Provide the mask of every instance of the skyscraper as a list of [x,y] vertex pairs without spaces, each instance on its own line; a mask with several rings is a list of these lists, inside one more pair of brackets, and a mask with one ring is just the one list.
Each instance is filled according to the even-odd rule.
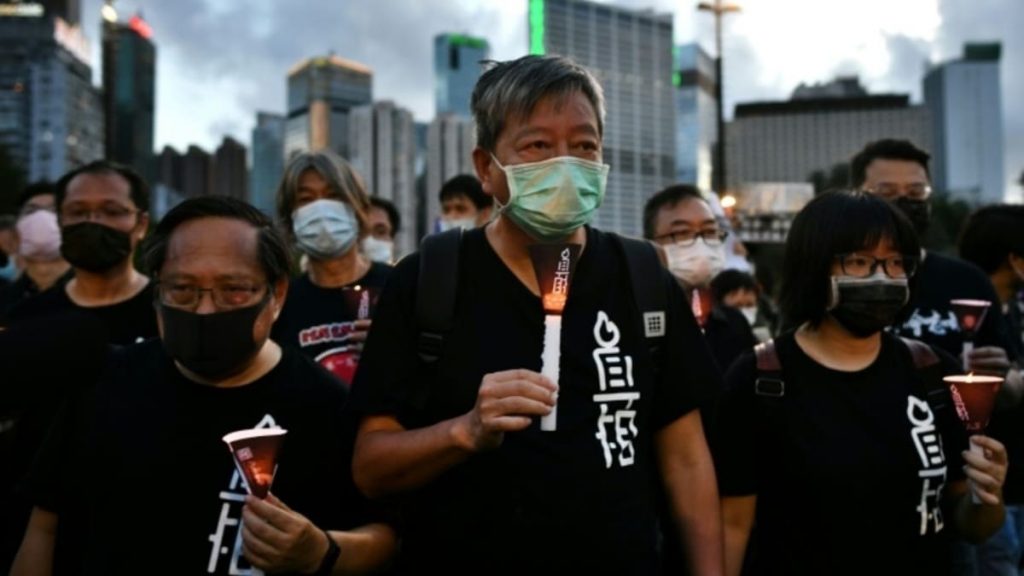
[[351,107],[372,103],[372,70],[361,64],[332,55],[313,58],[297,63],[288,73],[287,114],[285,137],[285,160],[295,153],[329,147],[346,158],[349,154],[348,139],[349,134],[348,115]]
[[604,136],[604,161],[612,166],[606,197],[594,223],[601,228],[635,236],[640,236],[643,205],[647,198],[674,181],[676,173],[676,146],[675,97],[673,90],[673,27],[671,15],[622,8],[580,0],[529,0],[529,47],[532,54],[558,54],[568,56],[592,72],[604,88],[607,112]]
[[677,121],[676,142],[677,157],[676,170],[676,181],[691,184],[705,191],[710,190],[712,185],[713,159],[714,146],[717,139],[715,88],[715,66],[713,60],[696,42],[676,47],[676,70],[674,78]]
[[181,178],[182,184],[182,195],[186,198],[190,198],[205,195],[210,193],[212,182],[213,161],[209,153],[195,145],[190,145],[187,150],[182,162],[183,173]]
[[926,75],[924,81],[924,94],[926,105],[931,109],[935,142],[931,175],[937,188],[959,198],[975,204],[1002,202],[1008,187],[1008,180],[1004,170],[1003,114],[1000,87],[1000,69],[1001,47],[1000,43],[974,44],[965,44],[963,58],[935,66]]
[[252,132],[252,164],[250,176],[250,202],[266,214],[275,215],[275,196],[284,168],[284,146],[285,116],[264,112],[257,112],[257,123]]
[[151,27],[137,14],[126,23],[118,21],[112,7],[108,3],[102,28],[104,103],[106,119],[106,158],[131,166],[148,179],[155,178],[154,149],[155,75],[156,56]]
[[230,136],[225,136],[213,156],[210,194],[226,196],[246,201],[248,194],[247,150],[245,146]]
[[352,166],[362,177],[369,193],[391,201],[396,207],[404,224],[396,239],[396,250],[398,255],[410,253],[416,249],[418,238],[414,224],[416,210],[415,199],[415,158],[416,154],[415,131],[412,113],[390,101],[383,101],[369,105],[352,108],[350,119],[350,158]]
[[184,190],[184,182],[183,178],[184,168],[184,158],[177,150],[170,146],[165,146],[157,157],[157,165],[155,178],[155,182],[164,184],[174,190],[180,193]]
[[[45,10],[40,10],[38,4],[5,4],[0,12],[0,138],[0,145],[4,146],[15,163],[25,171],[29,180],[46,179],[54,180],[71,169],[104,156],[103,113],[100,92],[91,83],[88,43],[80,28]],[[78,9],[69,4],[72,15]]]
[[155,160],[155,171],[150,213],[152,218],[159,220],[174,206],[184,199],[184,157],[171,146],[165,146]]
[[852,157],[868,142],[884,138],[899,138],[911,140],[927,151],[932,149],[929,111],[923,106],[911,105],[909,96],[904,94],[868,94],[855,78],[840,78],[825,85],[797,87],[789,101],[743,103],[736,106],[734,117],[727,125],[728,188],[732,190],[754,183],[809,182],[815,173],[828,173],[838,166],[845,168]]
[[436,88],[435,98],[437,115],[449,113],[465,117],[471,117],[470,102],[472,91],[482,70],[480,62],[489,58],[489,46],[486,40],[459,34],[441,34],[434,38],[434,64]]
[[451,178],[460,174],[475,174],[472,158],[472,152],[475,146],[475,134],[472,120],[452,114],[437,116],[430,124],[427,130],[427,183],[425,191],[425,220],[421,222],[423,235],[436,231],[434,227],[440,215],[440,202],[438,196],[442,185]]

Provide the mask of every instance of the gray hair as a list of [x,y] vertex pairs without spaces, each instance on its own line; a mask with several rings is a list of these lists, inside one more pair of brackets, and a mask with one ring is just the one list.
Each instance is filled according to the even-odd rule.
[[484,63],[489,67],[479,79],[473,91],[471,105],[476,125],[477,146],[493,153],[499,136],[508,120],[528,117],[541,99],[553,95],[563,96],[579,91],[590,101],[597,117],[599,135],[603,135],[605,112],[602,88],[590,72],[568,57],[527,55],[511,61],[501,62],[489,61]]
[[287,164],[276,195],[277,211],[279,219],[285,231],[289,236],[293,235],[293,227],[292,214],[296,207],[296,199],[301,176],[308,170],[312,170],[319,174],[328,184],[337,200],[342,201],[352,207],[359,224],[360,238],[367,233],[368,225],[369,198],[361,178],[347,161],[329,149],[324,149],[314,152],[304,152],[295,155]]

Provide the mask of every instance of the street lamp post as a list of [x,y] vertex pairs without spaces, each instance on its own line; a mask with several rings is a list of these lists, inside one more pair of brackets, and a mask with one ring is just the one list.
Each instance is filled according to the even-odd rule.
[[724,122],[724,111],[723,90],[724,78],[723,74],[722,19],[725,14],[740,11],[740,6],[729,3],[725,3],[721,0],[714,0],[714,3],[702,2],[698,3],[698,10],[711,12],[714,16],[715,22],[715,40],[716,46],[715,75],[715,93],[717,109],[717,125],[716,160],[717,166],[715,174],[717,182],[716,191],[719,195],[725,194],[726,178],[726,136]]

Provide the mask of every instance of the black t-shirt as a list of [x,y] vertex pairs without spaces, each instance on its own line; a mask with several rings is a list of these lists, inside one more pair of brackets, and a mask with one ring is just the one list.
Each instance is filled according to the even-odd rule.
[[354,322],[360,317],[359,304],[362,296],[368,300],[362,304],[371,309],[392,269],[389,265],[374,262],[364,277],[344,287],[325,288],[315,285],[306,273],[291,282],[285,305],[273,329],[272,337],[279,344],[296,347],[305,355],[319,363],[347,385],[351,383],[358,363],[358,353],[353,350],[349,341]]
[[45,291],[23,301],[11,310],[5,336],[0,339],[0,372],[4,390],[0,392],[0,400],[12,400],[0,405],[0,421],[12,429],[1,438],[11,438],[0,442],[0,456],[7,465],[0,468],[0,527],[0,572],[18,542],[30,509],[9,487],[21,480],[33,455],[42,442],[56,412],[67,393],[93,382],[102,365],[104,355],[95,353],[107,344],[125,345],[156,336],[157,330],[152,282],[132,298],[110,306],[85,307],[75,304],[66,293],[66,282],[62,281]]
[[23,302],[12,310],[9,319],[10,324],[29,322],[36,318],[71,311],[87,312],[99,318],[104,330],[94,335],[98,340],[117,345],[128,345],[157,336],[157,325],[154,304],[154,284],[150,281],[144,289],[129,299],[109,306],[83,307],[73,302],[67,294],[66,285],[59,284]]
[[347,390],[330,375],[301,355],[286,348],[276,368],[255,382],[234,389],[204,386],[183,378],[156,339],[115,352],[97,386],[69,405],[45,444],[27,485],[34,505],[59,513],[58,574],[240,574],[248,566],[241,554],[239,523],[245,490],[222,437],[234,430],[277,426],[287,430],[272,491],[286,504],[325,529],[348,529],[368,523],[375,517],[353,485],[350,468],[354,421],[343,411]]
[[709,315],[704,332],[710,348],[720,369],[724,373],[741,354],[753,348],[757,343],[750,325],[742,313],[734,308],[725,305],[715,307]]
[[[41,292],[38,287],[26,273],[22,273],[20,277],[9,285],[3,287],[0,291],[0,326],[4,326],[8,321],[8,317],[12,310],[23,302],[37,295]],[[73,271],[70,270],[57,280],[54,286],[62,286],[73,277]]]
[[[1008,452],[1008,471],[1004,488],[1004,498],[1008,504],[1024,505],[1024,401],[1011,408],[998,411],[993,414],[987,433],[1003,442]],[[1003,317],[1010,335],[1012,348],[1007,351],[1011,361],[1016,361],[1019,366],[1024,366],[1024,332],[1022,332],[1022,316],[1024,316],[1024,303],[1015,298],[1002,307]]]
[[[957,358],[961,357],[963,344],[965,339],[949,302],[953,299],[977,299],[992,302],[974,339],[975,347],[996,346],[1005,349],[1012,362],[1015,346],[1004,316],[1000,312],[1000,301],[989,278],[974,264],[929,251],[918,273],[916,295],[910,304],[911,314],[895,333],[920,340],[945,351]],[[1024,461],[1024,425],[1017,424],[1016,420],[1024,416],[1024,411],[1015,410],[997,410],[993,415],[987,433],[1006,444],[1010,463]],[[1024,475],[1011,473],[1006,478],[1005,491],[1013,501],[1024,501]]]
[[964,335],[949,302],[954,299],[975,299],[988,301],[992,304],[974,339],[975,346],[998,346],[1007,350],[1009,337],[999,310],[999,300],[988,277],[976,265],[933,252],[928,252],[915,278],[916,290],[908,307],[910,313],[903,323],[893,331],[898,335],[920,340],[945,351],[956,358],[961,357]]
[[[656,528],[653,482],[658,481],[654,436],[659,430],[691,411],[697,403],[693,389],[705,381],[720,386],[716,368],[678,284],[664,271],[659,280],[667,293],[665,352],[655,373],[621,254],[610,236],[588,227],[586,248],[577,266],[562,321],[558,431],[542,433],[537,420],[525,431],[506,434],[500,448],[474,456],[408,496],[404,549],[407,571],[416,573],[584,573],[649,574],[657,571]],[[425,427],[472,410],[483,375],[513,369],[540,371],[545,321],[541,303],[502,262],[487,240],[483,228],[464,233],[454,327],[446,337],[438,364],[430,370],[418,362],[415,302],[420,257],[413,255],[399,263],[381,298],[352,392],[354,409],[365,414],[394,414],[407,429]]]
[[[785,396],[774,398],[755,395],[756,365],[753,352],[743,356],[726,375],[727,390],[721,404],[714,450],[722,496],[757,495],[756,519],[745,574],[943,574],[949,572],[948,518],[940,507],[942,486],[963,477],[961,451],[967,447],[966,435],[957,418],[947,391],[944,408],[936,414],[925,399],[925,387],[906,347],[897,338],[884,333],[879,357],[866,369],[855,372],[834,371],[815,362],[801,350],[791,332],[775,339],[782,368]],[[956,361],[941,352],[943,372],[959,372]]]

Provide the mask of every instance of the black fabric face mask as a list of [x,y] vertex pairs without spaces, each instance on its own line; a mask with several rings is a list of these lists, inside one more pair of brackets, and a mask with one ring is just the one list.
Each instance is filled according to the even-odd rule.
[[90,272],[101,273],[109,270],[129,257],[132,250],[130,234],[95,222],[81,222],[65,226],[61,230],[62,237],[60,250],[62,257],[73,266]]
[[906,278],[895,279],[879,274],[866,278],[856,278],[848,276],[835,276],[831,277],[832,289],[832,304],[829,312],[845,329],[855,336],[863,338],[877,333],[894,324],[901,310],[909,300],[909,286]]
[[894,201],[896,205],[912,223],[920,241],[923,243],[926,234],[930,226],[931,220],[931,206],[927,200],[914,200],[907,197],[901,197]]
[[211,381],[238,374],[258,352],[263,343],[254,342],[253,333],[255,322],[269,300],[269,296],[253,306],[209,314],[201,314],[164,305],[158,304],[163,326],[162,342],[167,353],[190,371]]

